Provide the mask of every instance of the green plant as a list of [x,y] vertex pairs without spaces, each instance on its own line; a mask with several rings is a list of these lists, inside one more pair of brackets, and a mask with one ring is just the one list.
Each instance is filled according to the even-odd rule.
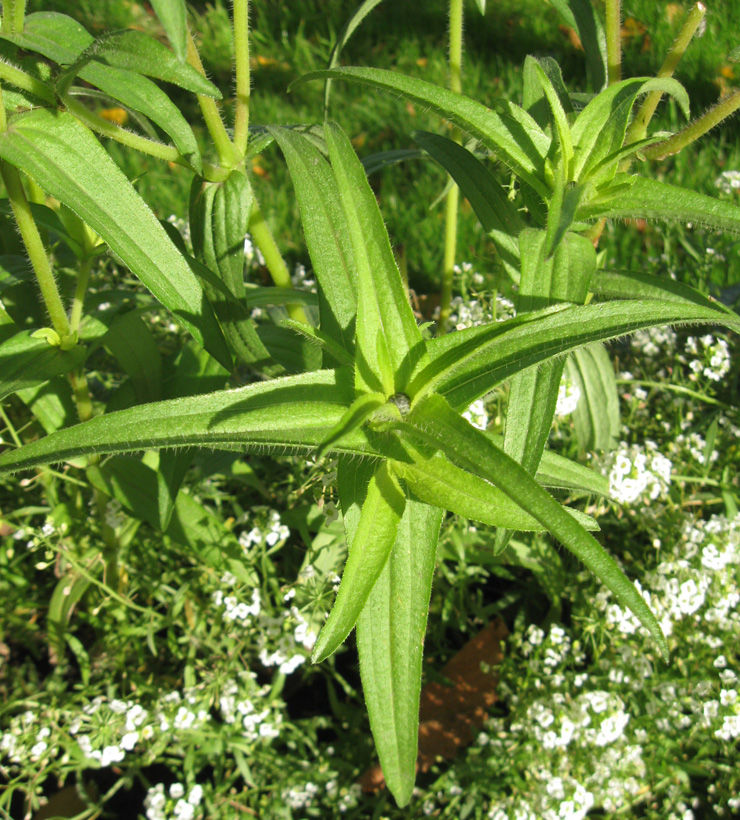
[[[92,37],[70,18],[55,14],[25,15],[21,0],[4,6],[0,74],[8,120],[0,122],[1,171],[10,203],[52,326],[36,329],[26,287],[2,313],[0,398],[44,385],[77,408],[82,425],[37,416],[50,435],[1,454],[0,469],[7,472],[65,460],[87,470],[100,520],[106,584],[115,588],[121,539],[104,520],[109,495],[124,495],[133,514],[166,530],[194,447],[338,457],[337,484],[350,552],[336,601],[313,652],[316,663],[330,656],[356,626],[365,700],[387,783],[401,806],[410,800],[414,781],[423,642],[440,524],[445,509],[499,528],[495,549],[504,551],[512,531],[548,531],[580,559],[668,650],[657,621],[638,591],[589,532],[599,527],[589,516],[561,505],[544,487],[606,493],[600,475],[544,451],[567,353],[653,325],[681,323],[740,326],[737,314],[688,287],[635,272],[599,270],[594,243],[606,219],[633,217],[688,220],[739,233],[740,213],[736,206],[630,172],[631,161],[677,151],[738,106],[736,94],[679,135],[645,137],[627,130],[638,95],[668,92],[688,112],[687,93],[671,78],[620,80],[614,30],[619,5],[610,1],[605,31],[588,3],[556,4],[585,42],[595,89],[611,82],[587,101],[567,92],[554,60],[526,60],[523,106],[505,100],[495,110],[429,83],[373,68],[332,68],[303,79],[352,79],[429,107],[477,141],[468,148],[436,134],[417,133],[417,143],[446,168],[474,208],[518,291],[517,317],[432,339],[417,326],[368,177],[343,129],[328,120],[321,128],[251,127],[247,3],[234,2],[236,96],[233,133],[227,131],[213,100],[221,94],[205,77],[186,25],[184,3],[154,3],[173,50],[137,30]],[[289,290],[290,277],[255,197],[246,162],[274,140],[283,152],[292,177],[318,288],[318,299]],[[91,267],[106,245],[193,337],[165,382],[159,352],[136,309],[119,312],[110,326],[85,309]],[[194,257],[176,234],[158,222],[92,132],[192,170],[190,225]],[[84,366],[90,347],[103,337],[131,381],[115,409],[94,417]],[[460,414],[506,379],[512,384],[505,435],[499,440],[473,427]],[[207,160],[179,110],[149,76],[196,93],[217,157]],[[65,307],[39,227],[75,255],[73,306]],[[243,239],[248,228],[277,287],[244,286]],[[79,101],[112,97],[138,117],[143,136],[110,123]],[[60,652],[66,620],[92,581],[85,577],[69,596],[58,593],[54,611]],[[100,455],[163,448],[157,468],[136,460],[101,462]],[[489,155],[508,166],[517,182],[512,196],[499,185],[484,161]],[[590,347],[590,370],[610,389],[614,378],[598,347]],[[278,320],[257,325],[249,310],[267,305]],[[261,380],[225,391],[227,381],[239,384],[245,370]],[[602,419],[593,418],[595,435],[609,436]],[[62,204],[56,211],[44,204],[44,191]]]

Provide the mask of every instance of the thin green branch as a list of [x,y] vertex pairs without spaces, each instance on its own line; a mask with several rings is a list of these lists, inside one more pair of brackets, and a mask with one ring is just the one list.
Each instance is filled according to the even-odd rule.
[[[707,12],[703,3],[697,2],[687,16],[676,40],[657,75],[660,78],[672,76],[679,62]],[[658,90],[647,95],[627,133],[625,144],[629,144],[646,137],[647,129],[663,93]]]
[[91,269],[93,262],[93,257],[87,257],[80,263],[80,267],[77,279],[75,293],[70,314],[70,332],[73,333],[79,330],[83,306]]
[[39,285],[42,297],[54,329],[61,338],[69,336],[70,330],[68,319],[60,296],[50,262],[35,222],[17,169],[4,161],[0,161],[0,170],[19,230]]
[[[459,203],[459,189],[454,183],[445,197],[445,222],[444,249],[438,332],[444,333],[449,319],[451,305],[457,247],[457,230]],[[463,0],[449,0],[449,47],[448,51],[449,73],[449,87],[453,92],[462,93],[463,10]],[[452,137],[459,145],[463,141],[460,132],[456,129]]]
[[25,13],[26,0],[15,0],[13,7],[13,23],[14,31],[17,35],[23,33]]
[[0,60],[0,80],[5,81],[12,85],[49,103],[54,103],[56,98],[52,89],[46,84],[4,60]]
[[[242,159],[229,138],[218,108],[214,99],[203,95],[197,95],[198,100],[205,123],[219,156],[220,163],[227,168],[233,168],[239,164]],[[187,62],[205,76],[205,72],[192,36],[188,32],[187,51]]]
[[245,156],[247,150],[250,100],[250,65],[249,42],[249,0],[233,0],[233,16],[235,59],[235,78],[236,92],[234,133],[233,138],[236,149],[241,157]]
[[[293,283],[287,266],[278,248],[271,231],[255,198],[252,209],[248,229],[255,243],[261,252],[274,283],[279,287],[293,289]],[[302,307],[295,304],[287,304],[287,310],[289,315],[293,320],[308,324],[308,320]]]
[[657,160],[676,154],[714,128],[740,108],[740,90],[736,90],[720,101],[693,123],[669,139],[646,148],[642,153],[646,159]]
[[606,18],[605,22],[607,54],[607,69],[608,85],[612,85],[621,81],[621,0],[606,0],[605,13]]

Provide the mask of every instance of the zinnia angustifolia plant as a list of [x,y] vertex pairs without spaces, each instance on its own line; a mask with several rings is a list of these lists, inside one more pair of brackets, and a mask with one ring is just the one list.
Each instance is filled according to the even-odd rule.
[[[54,13],[26,14],[20,0],[3,8],[0,125],[0,172],[46,311],[42,328],[29,323],[21,300],[3,310],[0,397],[47,382],[76,402],[80,425],[43,423],[49,435],[7,449],[0,457],[0,470],[15,471],[63,461],[88,471],[101,517],[111,496],[122,496],[132,514],[165,529],[195,447],[337,458],[337,488],[350,551],[335,603],[313,649],[313,662],[324,661],[356,630],[365,702],[386,781],[400,806],[409,801],[414,784],[423,644],[439,529],[445,509],[498,528],[495,550],[504,551],[513,531],[547,531],[597,576],[619,606],[635,614],[667,659],[668,647],[658,621],[644,599],[593,535],[597,521],[556,501],[548,487],[607,493],[602,476],[543,451],[554,417],[567,354],[580,350],[581,391],[614,384],[601,342],[655,325],[704,324],[740,329],[737,314],[688,287],[635,272],[599,269],[595,246],[606,219],[644,218],[694,221],[722,231],[740,232],[740,208],[644,175],[641,160],[676,153],[738,107],[736,94],[677,135],[647,135],[649,111],[631,128],[639,96],[670,94],[687,116],[690,104],[684,88],[668,75],[620,79],[618,2],[608,0],[605,26],[589,3],[554,3],[584,42],[594,94],[571,96],[553,59],[526,59],[522,104],[503,99],[492,109],[456,92],[398,73],[369,68],[332,68],[301,79],[358,82],[431,109],[474,140],[466,146],[438,134],[416,133],[416,143],[449,171],[497,248],[501,264],[518,288],[516,317],[426,339],[416,323],[375,196],[345,130],[328,118],[318,130],[251,125],[247,1],[233,2],[236,102],[233,128],[226,128],[215,102],[222,94],[205,76],[186,22],[185,0],[153,3],[171,45],[132,29],[94,37],[69,17]],[[110,327],[88,312],[90,269],[95,258],[110,251],[191,336],[191,352],[165,383],[159,352],[134,311],[108,314],[118,333],[117,355],[132,384],[128,405],[93,417],[85,366],[89,350]],[[275,141],[291,174],[318,290],[317,304],[294,290],[258,203],[248,159]],[[194,257],[169,225],[160,223],[99,142],[99,135],[191,170],[190,227]],[[53,602],[55,651],[64,652],[64,624],[97,570],[115,588],[119,542],[103,521],[105,562]],[[506,380],[511,385],[504,439],[493,438],[462,417],[469,406]],[[155,79],[196,94],[213,144],[204,157],[187,121]],[[71,302],[60,293],[43,235],[62,241],[77,258],[77,278]],[[275,287],[246,289],[243,277],[243,242],[247,229],[263,255]],[[132,132],[101,118],[85,103],[102,95],[137,113],[143,129]],[[101,460],[99,455],[163,449],[156,469],[136,458]],[[284,306],[277,323],[256,325],[250,310],[256,306]],[[512,193],[503,189],[490,170],[490,162],[504,163],[516,181]],[[44,57],[45,72],[20,57],[27,52]],[[592,436],[606,435],[596,417]]]

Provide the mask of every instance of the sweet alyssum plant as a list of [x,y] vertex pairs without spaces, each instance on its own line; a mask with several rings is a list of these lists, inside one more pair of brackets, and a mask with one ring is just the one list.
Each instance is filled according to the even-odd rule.
[[[604,219],[632,217],[681,219],[740,233],[740,209],[635,173],[634,160],[671,153],[702,132],[645,137],[650,111],[632,112],[638,96],[670,93],[688,113],[686,91],[670,77],[619,79],[611,13],[604,29],[589,3],[555,3],[587,45],[596,96],[570,95],[553,60],[526,60],[523,104],[500,100],[493,110],[460,94],[396,73],[365,68],[334,68],[303,79],[354,80],[430,107],[474,139],[467,147],[435,134],[417,134],[416,141],[451,173],[495,244],[503,267],[518,284],[517,317],[427,340],[414,318],[380,213],[362,165],[342,128],[328,119],[320,129],[249,128],[249,68],[246,0],[234,0],[236,99],[233,133],[226,130],[214,102],[220,91],[206,79],[186,23],[184,2],[153,2],[172,48],[136,30],[92,37],[80,24],[61,14],[26,14],[18,0],[3,7],[0,126],[0,171],[51,326],[28,328],[29,282],[7,272],[0,283],[10,295],[0,316],[0,397],[48,385],[61,403],[74,401],[82,423],[69,427],[38,404],[39,419],[50,434],[0,454],[0,470],[14,471],[66,460],[88,474],[100,510],[110,495],[123,495],[133,516],[139,515],[132,482],[157,499],[155,524],[166,529],[194,446],[337,457],[337,484],[350,552],[335,603],[314,647],[314,662],[330,657],[355,627],[365,699],[386,782],[401,806],[410,799],[414,781],[423,644],[439,529],[445,509],[498,528],[496,550],[505,549],[511,530],[548,531],[600,578],[622,605],[630,608],[667,653],[660,627],[642,597],[590,532],[599,528],[594,519],[560,504],[546,488],[577,488],[605,495],[604,479],[545,450],[566,355],[591,345],[581,361],[585,385],[609,384],[610,370],[598,343],[652,325],[691,323],[740,328],[736,314],[690,288],[634,272],[599,270],[594,246]],[[273,140],[283,152],[293,181],[318,288],[318,323],[309,323],[303,305],[309,297],[286,291],[289,279],[255,198],[246,160]],[[93,316],[88,281],[95,258],[109,250],[193,336],[186,355],[179,358],[166,398],[158,350],[136,310]],[[195,259],[156,218],[98,141],[97,134],[193,170],[190,221]],[[94,417],[84,369],[89,350],[104,336],[132,381],[127,407]],[[461,416],[468,406],[507,379],[512,388],[503,440],[476,429]],[[154,78],[197,93],[217,159],[203,157],[190,127]],[[67,246],[78,259],[72,304],[63,302],[39,228]],[[247,228],[260,246],[277,287],[244,286],[242,241]],[[99,117],[82,99],[112,99],[136,114],[143,133],[127,131]],[[85,579],[51,606],[58,630],[87,587]],[[116,584],[117,537],[103,526],[106,584]],[[249,310],[256,305],[288,305],[277,325],[254,325]],[[136,459],[100,461],[100,454],[126,453],[161,448],[158,470]],[[507,165],[516,181],[513,199],[490,172],[489,158]],[[245,386],[204,392],[236,378],[246,368],[258,377]],[[707,117],[727,116],[732,102]]]

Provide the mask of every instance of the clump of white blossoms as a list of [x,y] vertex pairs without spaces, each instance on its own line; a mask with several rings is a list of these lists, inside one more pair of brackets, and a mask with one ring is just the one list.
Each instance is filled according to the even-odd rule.
[[[240,534],[238,539],[245,552],[254,545],[264,544],[271,548],[280,542],[285,541],[290,535],[290,530],[286,525],[282,524],[279,512],[271,508],[267,512],[267,521],[265,526],[255,525],[248,531],[244,531]],[[255,507],[252,511],[254,514],[266,509]]]
[[557,401],[555,411],[555,415],[559,417],[564,417],[573,413],[577,407],[581,397],[581,391],[579,387],[575,382],[564,375],[559,387]]
[[671,483],[672,462],[659,452],[656,444],[648,439],[643,447],[622,442],[616,451],[611,453],[606,463],[606,472],[609,478],[610,496],[620,504],[631,504],[641,499],[646,503],[667,494]]
[[653,357],[665,355],[671,355],[675,352],[677,336],[671,327],[665,327],[653,327],[636,331],[632,335],[630,339],[631,345],[634,350],[642,356]]
[[688,337],[686,340],[685,351],[696,358],[689,360],[682,356],[682,361],[686,362],[692,373],[691,378],[697,378],[700,374],[712,381],[719,381],[729,372],[731,363],[729,347],[726,341],[722,339],[716,339],[710,333],[701,337]]
[[164,784],[160,783],[148,789],[144,804],[147,820],[168,820],[176,818],[180,820],[194,820],[194,818],[204,816],[199,808],[203,797],[203,788],[199,785],[194,785],[185,797],[185,787],[180,783],[173,783],[166,792]]
[[721,191],[726,194],[731,194],[739,189],[740,189],[740,171],[735,170],[723,171],[715,181],[715,186]]

